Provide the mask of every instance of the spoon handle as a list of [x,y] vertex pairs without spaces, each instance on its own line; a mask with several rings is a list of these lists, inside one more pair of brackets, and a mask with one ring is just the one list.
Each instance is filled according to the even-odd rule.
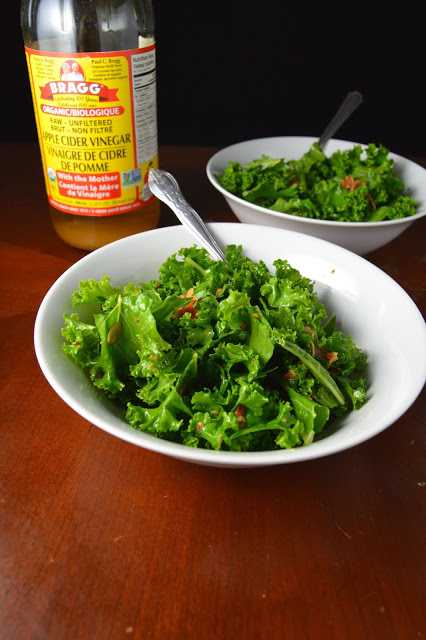
[[357,91],[353,91],[348,93],[338,110],[320,137],[318,142],[322,150],[328,141],[359,105],[364,101],[361,93]]
[[154,169],[150,168],[148,182],[151,192],[172,209],[180,221],[191,233],[209,253],[213,259],[226,262],[224,253],[198,214],[189,204],[184,197],[176,180],[169,172],[159,169]]

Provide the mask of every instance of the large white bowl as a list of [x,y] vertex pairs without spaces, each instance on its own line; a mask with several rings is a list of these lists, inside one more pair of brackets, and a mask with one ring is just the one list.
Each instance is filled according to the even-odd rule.
[[[349,222],[325,221],[300,217],[274,211],[248,202],[230,193],[221,186],[215,176],[222,173],[230,161],[238,162],[243,166],[265,154],[273,158],[300,159],[318,139],[313,137],[293,136],[295,137],[272,137],[245,141],[227,147],[214,154],[208,162],[206,170],[208,178],[213,186],[221,193],[236,216],[243,223],[272,226],[311,235],[339,245],[360,255],[370,252],[390,242],[417,220],[426,214],[426,170],[416,163],[393,153],[388,154],[395,160],[395,170],[406,186],[406,193],[413,196],[419,204],[418,211],[413,217],[396,220],[376,222]],[[364,148],[364,144],[334,139],[330,139],[325,148],[325,154],[330,155],[337,150],[346,150],[357,144]]]
[[412,404],[424,385],[426,374],[425,356],[426,334],[423,318],[412,300],[395,281],[364,259],[337,246],[315,238],[292,232],[263,226],[243,225],[239,223],[215,223],[208,226],[222,247],[231,243],[242,244],[245,255],[254,260],[263,259],[271,270],[274,259],[285,258],[305,276],[315,281],[318,294],[329,312],[337,316],[339,328],[352,336],[357,345],[368,355],[368,401],[361,410],[347,415],[332,434],[307,446],[290,450],[245,453],[202,450],[168,442],[138,431],[125,422],[123,415],[111,402],[92,387],[86,376],[62,351],[63,312],[72,313],[71,298],[81,280],[109,275],[113,286],[145,282],[157,277],[159,267],[163,261],[182,247],[194,245],[194,241],[184,227],[176,226],[149,231],[114,242],[84,257],[64,273],[46,294],[37,315],[34,334],[35,351],[41,368],[47,380],[64,401],[85,419],[111,434],[138,446],[190,462],[221,467],[255,467],[302,461],[337,453],[371,438],[396,421]]

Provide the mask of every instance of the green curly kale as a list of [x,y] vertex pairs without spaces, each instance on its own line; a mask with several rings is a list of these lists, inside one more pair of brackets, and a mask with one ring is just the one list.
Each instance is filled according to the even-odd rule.
[[405,185],[395,172],[393,159],[389,158],[389,150],[380,145],[369,144],[364,151],[359,144],[346,151],[337,151],[330,157],[326,157],[318,143],[314,143],[306,154],[299,160],[274,159],[264,156],[251,162],[243,167],[237,162],[230,162],[221,175],[215,177],[224,189],[251,203],[279,212],[303,217],[337,221],[368,222],[397,219],[414,215],[417,210],[417,204],[412,197],[404,194]]
[[325,308],[318,300],[312,283],[284,260],[275,260],[275,273],[271,274],[263,262],[255,263],[243,255],[241,246],[229,245],[226,252],[227,263],[213,261],[205,250],[194,247],[184,248],[166,260],[159,270],[158,281],[114,289],[105,275],[100,281],[82,281],[73,298],[73,306],[98,305],[91,324],[83,323],[76,313],[64,316],[64,352],[87,372],[93,384],[125,407],[127,421],[136,429],[189,446],[232,451],[254,451],[296,447],[309,444],[337,418],[363,405],[366,397],[365,367],[367,358],[348,336],[335,329],[335,317],[328,318]]

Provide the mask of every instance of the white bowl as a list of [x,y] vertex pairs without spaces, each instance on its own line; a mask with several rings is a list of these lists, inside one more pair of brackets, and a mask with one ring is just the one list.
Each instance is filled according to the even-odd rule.
[[159,266],[171,255],[184,246],[192,246],[195,242],[183,226],[175,226],[149,231],[114,242],[84,257],[65,272],[48,291],[37,314],[34,336],[36,354],[41,368],[48,382],[64,401],[85,419],[111,434],[135,445],[193,463],[222,467],[255,467],[302,461],[337,453],[371,438],[396,421],[413,403],[424,385],[426,374],[425,364],[426,334],[424,321],[417,307],[400,286],[383,272],[364,259],[335,245],[305,235],[264,226],[244,225],[237,223],[215,223],[208,226],[221,245],[236,243],[243,245],[245,255],[254,260],[263,259],[272,271],[273,260],[284,257],[305,276],[315,281],[318,294],[330,314],[337,315],[339,329],[352,336],[357,346],[366,352],[368,359],[368,400],[361,410],[348,414],[334,433],[307,446],[289,450],[261,452],[221,452],[197,449],[159,439],[136,430],[125,422],[123,415],[109,400],[92,387],[86,376],[62,351],[63,312],[72,313],[71,300],[73,291],[78,289],[80,280],[99,279],[105,274],[110,276],[112,286],[146,282],[157,277]]
[[[402,219],[377,222],[349,222],[325,221],[300,217],[274,211],[248,202],[230,193],[221,186],[215,176],[222,173],[230,161],[239,162],[242,166],[264,155],[287,160],[298,159],[306,153],[317,138],[296,136],[294,137],[272,137],[245,141],[224,148],[211,157],[206,168],[208,178],[213,186],[221,193],[236,216],[243,223],[272,226],[311,235],[339,245],[360,255],[370,252],[390,242],[417,220],[426,214],[426,170],[418,164],[396,154],[389,154],[395,161],[395,170],[406,186],[406,193],[412,196],[419,204],[417,213],[413,216]],[[363,148],[367,145],[343,140],[331,139],[325,148],[325,152],[328,156],[338,150],[346,150],[358,144]]]

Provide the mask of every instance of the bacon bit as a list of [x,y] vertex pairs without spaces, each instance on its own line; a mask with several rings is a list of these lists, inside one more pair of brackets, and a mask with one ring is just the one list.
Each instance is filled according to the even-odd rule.
[[255,318],[260,318],[260,314],[256,312],[251,315]]
[[324,359],[328,360],[329,364],[329,369],[331,364],[338,360],[338,353],[333,351],[334,352],[326,352],[324,348],[321,348],[315,347],[315,356]]
[[[197,317],[198,313],[199,313],[199,309],[193,306],[194,302],[198,299],[197,297],[193,297],[190,303],[187,305],[179,309],[177,309],[176,313],[176,317],[180,318],[181,317],[186,313],[190,313],[191,317],[192,320]],[[178,296],[181,297],[185,297],[183,296]]]
[[150,357],[151,360],[154,361],[158,360],[158,355],[156,354],[151,354]]
[[156,289],[158,289],[162,287],[162,284],[159,282],[157,282],[156,285]]
[[338,353],[334,351],[332,352],[326,352],[325,355],[326,359],[329,361],[330,365],[334,362],[338,360]]
[[369,202],[370,208],[372,211],[376,210],[376,206],[374,200],[369,192],[368,194],[367,192],[367,198]]
[[283,376],[283,379],[285,383],[289,381],[290,379],[294,379],[297,378],[297,374],[295,370],[293,369],[289,369],[287,373]]
[[203,422],[198,422],[196,425],[195,430],[197,434],[199,434],[205,426]]
[[324,349],[325,348],[318,348],[315,344],[314,349],[313,356],[318,357],[324,359],[326,358],[326,353]]
[[346,189],[347,190],[352,191],[356,189],[362,185],[363,183],[367,183],[367,181],[365,180],[355,180],[353,176],[354,175],[350,175],[343,179],[342,178],[341,184],[342,188]]
[[353,176],[347,176],[346,178],[342,179],[341,184],[342,188],[349,190],[353,190],[354,186],[354,180]]
[[222,288],[218,288],[216,291],[216,295],[217,293],[218,295],[222,293],[223,291],[223,289]]
[[245,330],[247,327],[246,323],[243,321],[241,321],[238,326],[240,327],[238,328]]
[[244,413],[245,408],[244,405],[240,404],[238,404],[235,410],[235,415],[238,417],[242,416]]
[[74,342],[73,345],[74,346],[79,346],[80,344],[80,342],[76,341],[78,342]]
[[298,185],[300,184],[300,180],[296,178],[291,179],[287,186],[289,186],[293,184],[297,184]]
[[191,317],[192,320],[196,318],[200,310],[196,308],[191,305],[187,305],[187,306],[183,308],[178,311],[178,317],[180,317],[186,313],[190,313]]
[[135,317],[135,321],[136,323],[140,323],[140,321],[139,317]]
[[243,428],[246,422],[246,420],[243,415],[245,410],[245,409],[244,405],[240,404],[238,404],[234,412],[237,418],[238,428]]
[[[347,189],[345,190],[353,191],[359,187],[364,183],[367,184],[367,180],[355,180],[353,176],[349,175],[341,181],[342,188]],[[366,196],[369,202],[370,209],[374,211],[376,207],[375,203],[370,193],[367,193]]]
[[194,289],[192,286],[187,292],[185,296],[186,298],[190,298],[194,297]]

